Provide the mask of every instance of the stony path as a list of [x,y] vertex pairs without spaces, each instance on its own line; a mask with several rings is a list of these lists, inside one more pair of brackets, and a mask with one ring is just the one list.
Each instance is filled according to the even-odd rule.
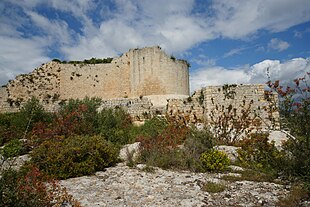
[[[91,207],[96,206],[127,206],[131,207],[150,206],[241,206],[275,206],[276,201],[281,197],[284,197],[288,192],[285,186],[273,183],[244,181],[228,182],[220,179],[221,174],[181,172],[166,171],[158,168],[153,173],[142,171],[143,165],[138,165],[135,169],[127,167],[122,162],[115,167],[108,168],[105,172],[98,172],[93,176],[87,176],[61,181],[61,184],[66,187],[69,193],[73,195],[82,205]],[[217,193],[209,193],[201,190],[202,184],[208,181],[219,183],[224,183],[227,187],[223,192]]]

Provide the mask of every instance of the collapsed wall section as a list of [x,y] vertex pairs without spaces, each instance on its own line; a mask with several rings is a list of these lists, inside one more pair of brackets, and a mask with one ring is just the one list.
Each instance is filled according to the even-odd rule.
[[137,121],[142,122],[155,116],[161,114],[161,115],[165,114],[165,107],[157,107],[152,104],[151,100],[145,97],[140,97],[142,98],[135,98],[117,99],[103,100],[98,110],[99,111],[106,109],[110,109],[121,108],[127,112],[131,117],[133,121]]
[[9,96],[7,95],[9,95],[7,89],[7,88],[8,87],[4,86],[0,88],[0,113],[9,112],[14,112],[18,111],[18,108],[16,107],[12,107],[8,101],[7,101]]
[[266,96],[263,84],[258,84],[238,85],[234,84],[230,85],[227,84],[222,86],[209,86],[203,89],[205,113],[205,119],[207,123],[216,124],[225,118],[229,118],[234,120],[240,124],[246,125],[249,127],[254,127],[264,129],[279,129],[278,99],[276,94],[273,94],[271,98]]
[[54,62],[49,62],[48,64],[43,64],[30,73],[28,74],[23,74],[18,76],[13,80],[9,81],[6,87],[8,95],[7,97],[7,101],[13,110],[14,107],[17,108],[23,103],[30,99],[31,97],[35,97],[39,99],[44,105],[49,105],[53,104],[59,100],[60,94],[60,78],[61,64]]
[[222,127],[239,127],[260,129],[264,130],[273,129],[279,129],[279,123],[278,101],[277,94],[273,94],[265,93],[263,84],[239,85],[232,84],[234,85],[213,86],[209,86],[195,92],[191,98],[181,99],[169,100],[167,107],[167,116],[178,122],[192,125],[203,124],[208,126],[221,128]]
[[200,90],[194,93],[193,96],[185,98],[179,99],[171,99],[168,101],[167,108],[167,116],[170,120],[174,120],[177,124],[194,125],[201,124],[205,122],[203,101],[200,96],[201,92]]

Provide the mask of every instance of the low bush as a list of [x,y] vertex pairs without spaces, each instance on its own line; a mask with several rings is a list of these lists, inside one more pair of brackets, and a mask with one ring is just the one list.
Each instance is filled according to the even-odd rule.
[[201,160],[200,161],[201,154],[213,148],[214,142],[214,136],[207,130],[201,130],[191,129],[191,130],[186,139],[184,143],[184,146],[183,151],[185,156],[183,158],[186,163],[185,162],[186,169],[191,170],[189,171],[199,172],[203,171],[203,168]]
[[164,125],[159,124],[157,129],[152,132],[154,136],[139,137],[137,141],[141,141],[142,150],[141,152],[140,161],[150,166],[155,166],[160,167],[166,169],[189,170],[197,172],[203,171],[202,164],[200,158],[201,154],[214,146],[212,141],[213,137],[208,131],[204,130],[200,131],[191,129],[187,127],[183,126],[181,127],[173,125],[170,122],[161,133],[155,132],[159,129],[161,130]]
[[220,151],[216,150],[211,150],[207,152],[206,152],[201,155],[200,159],[202,163],[203,169],[206,171],[221,171],[227,168],[230,163],[230,161],[226,154]]
[[122,145],[133,142],[135,137],[131,135],[131,130],[133,126],[132,123],[131,118],[128,113],[127,113],[123,110],[119,108],[115,108],[117,109],[111,109],[103,110],[98,114],[97,115],[97,119],[98,133],[100,134],[108,140],[115,144]]
[[4,159],[10,158],[18,156],[22,154],[24,154],[25,150],[23,146],[23,144],[20,140],[16,139],[14,140],[12,140],[8,143],[0,150],[0,154],[4,157]]
[[113,145],[100,136],[71,136],[64,139],[64,137],[58,137],[48,141],[43,142],[37,149],[35,149],[31,155],[33,163],[38,166],[41,171],[46,173],[54,178],[60,179],[64,179],[72,177],[76,177],[85,175],[89,175],[97,171],[104,170],[104,168],[114,165],[118,159],[118,149]]
[[62,136],[67,137],[75,135],[92,135],[96,134],[97,127],[97,109],[102,100],[95,98],[91,99],[87,97],[81,100],[75,100],[71,99],[66,103],[63,104],[59,112],[55,113],[51,122],[37,122],[32,130],[31,143],[31,147],[36,147],[46,140],[49,140],[56,136]]
[[226,186],[222,184],[218,183],[208,182],[204,183],[203,182],[202,189],[202,190],[210,193],[216,193],[223,192],[226,188]]
[[51,123],[53,115],[51,113],[45,112],[42,106],[36,98],[32,98],[26,102],[23,106],[19,112],[13,113],[8,113],[0,114],[0,146],[12,140],[16,139],[29,138],[29,133],[32,129],[37,123]]
[[146,120],[144,124],[138,127],[135,127],[131,129],[132,138],[133,137],[142,137],[147,138],[156,137],[163,133],[164,131],[168,126],[168,121],[164,118],[155,116],[155,117],[152,118],[148,120]]
[[67,193],[65,189],[60,186],[56,181],[50,179],[41,172],[40,172],[38,168],[32,166],[28,166],[19,171],[11,170],[7,170],[3,172],[0,178],[0,206],[21,207],[43,207],[61,206],[65,202],[70,202],[72,207],[80,207],[80,204],[76,201]]
[[240,143],[241,148],[238,152],[238,157],[240,162],[243,166],[252,168],[253,169],[262,170],[265,172],[273,173],[277,173],[281,171],[281,170],[285,168],[285,153],[280,151],[275,147],[274,143],[268,143],[268,134],[257,133],[255,134],[251,134],[250,138],[242,140]]
[[140,161],[147,164],[147,165],[160,167],[165,169],[170,168],[182,168],[184,161],[184,154],[181,149],[181,145],[187,137],[189,132],[189,129],[185,127],[180,127],[172,125],[168,125],[160,135],[155,131],[151,132],[156,136],[140,136],[137,140],[141,142],[141,146],[142,148],[140,157]]

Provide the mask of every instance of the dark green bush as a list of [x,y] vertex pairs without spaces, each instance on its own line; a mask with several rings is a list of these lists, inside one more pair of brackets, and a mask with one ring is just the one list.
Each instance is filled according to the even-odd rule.
[[40,122],[51,122],[52,120],[52,114],[49,113],[45,111],[42,105],[37,98],[33,97],[27,101],[23,106],[20,111],[20,119],[24,120],[23,126],[25,129],[30,131],[33,127],[35,123]]
[[32,98],[24,104],[20,111],[15,113],[8,113],[0,114],[0,146],[7,142],[14,139],[18,139],[27,138],[28,133],[30,132],[35,124],[40,122],[43,123],[47,123],[51,122],[52,118],[52,114],[45,112],[42,106],[37,99]]
[[245,139],[240,142],[241,150],[238,151],[239,156],[238,157],[242,165],[253,168],[253,169],[262,170],[266,172],[275,173],[281,171],[284,167],[284,156],[283,152],[281,152],[275,147],[274,143],[268,143],[268,134],[256,133],[251,135],[250,139]]
[[33,163],[38,166],[40,170],[55,178],[62,179],[86,175],[89,175],[97,171],[103,170],[105,168],[114,165],[117,161],[118,153],[118,149],[113,145],[100,136],[72,136],[65,139],[62,137],[55,138],[44,142],[31,154]]
[[129,143],[135,140],[131,132],[132,127],[133,127],[131,119],[129,115],[123,110],[119,108],[115,108],[117,109],[109,109],[103,110],[98,114],[97,115],[97,119],[98,133],[99,133],[109,141],[110,141],[116,144],[121,145]]
[[151,127],[154,131],[150,134],[154,135],[152,136],[146,133],[146,136],[140,136],[137,141],[141,141],[142,150],[141,152],[140,161],[147,164],[147,165],[173,169],[188,170],[196,172],[200,172],[204,170],[200,158],[202,153],[212,148],[213,146],[213,135],[206,130],[197,130],[191,129],[185,126],[180,127],[166,122],[162,123],[160,120],[155,120],[155,123],[158,123],[157,127]]
[[1,146],[13,139],[20,138],[23,136],[24,132],[24,126],[22,126],[16,122],[16,119],[21,120],[23,124],[24,122],[23,120],[19,118],[20,114],[18,113],[0,113],[0,146]]
[[214,142],[214,136],[207,130],[200,130],[192,129],[184,143],[184,149],[183,149],[185,157],[183,158],[186,162],[186,169],[197,172],[199,172],[203,171],[203,168],[201,160],[200,161],[201,154],[213,148]]
[[13,170],[7,170],[2,173],[2,177],[0,179],[0,206],[21,207],[35,207],[52,206],[52,201],[53,199],[52,194],[49,193],[45,184],[45,180],[40,172],[36,168],[32,168],[27,170],[17,172]]
[[[306,73],[304,77],[298,78],[294,80],[294,84],[285,87],[280,85],[280,81],[276,81],[273,83],[270,81],[267,83],[271,90],[277,92],[279,96],[280,100],[279,108],[282,119],[282,127],[286,128],[289,132],[294,138],[290,136],[288,141],[284,147],[286,151],[286,167],[283,172],[290,177],[292,176],[295,177],[300,178],[304,181],[306,186],[310,186],[310,126],[309,122],[310,118],[310,88],[308,82],[310,79],[310,73]],[[310,187],[308,189],[310,192]]]
[[25,151],[23,145],[23,144],[20,140],[16,139],[12,140],[3,147],[4,148],[0,150],[0,154],[2,154],[2,155],[5,159],[15,157],[24,153]]
[[157,117],[156,116],[149,120],[146,120],[144,124],[145,125],[140,126],[137,132],[136,131],[136,136],[151,137],[155,137],[163,133],[166,128],[168,127],[168,123],[166,119],[165,118]]
[[211,150],[206,152],[201,155],[200,159],[202,163],[203,169],[207,171],[221,171],[227,168],[230,163],[230,161],[226,154],[223,152],[216,150]]

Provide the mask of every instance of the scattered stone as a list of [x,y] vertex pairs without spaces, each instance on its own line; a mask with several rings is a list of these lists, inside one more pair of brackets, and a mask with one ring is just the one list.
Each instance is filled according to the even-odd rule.
[[14,170],[18,170],[24,163],[30,160],[30,156],[27,154],[25,155],[24,155],[7,159],[8,160],[4,160],[2,156],[0,154],[0,175],[1,173],[1,172],[10,168]]
[[134,142],[136,143],[124,145],[122,149],[120,151],[119,158],[124,161],[126,162],[131,161],[128,159],[132,159],[132,161],[136,161],[140,153],[140,142]]
[[232,146],[223,145],[220,145],[218,146],[214,146],[214,150],[215,149],[225,153],[233,164],[236,160],[237,161],[238,154],[237,150],[242,148],[238,147]]
[[233,165],[231,165],[227,167],[230,168],[232,171],[237,172],[241,172],[245,170],[241,167]]
[[271,131],[268,137],[268,141],[270,142],[274,141],[275,145],[278,149],[282,149],[281,148],[284,142],[286,142],[288,139],[288,135],[285,133],[281,131],[279,131],[273,130],[275,131]]

